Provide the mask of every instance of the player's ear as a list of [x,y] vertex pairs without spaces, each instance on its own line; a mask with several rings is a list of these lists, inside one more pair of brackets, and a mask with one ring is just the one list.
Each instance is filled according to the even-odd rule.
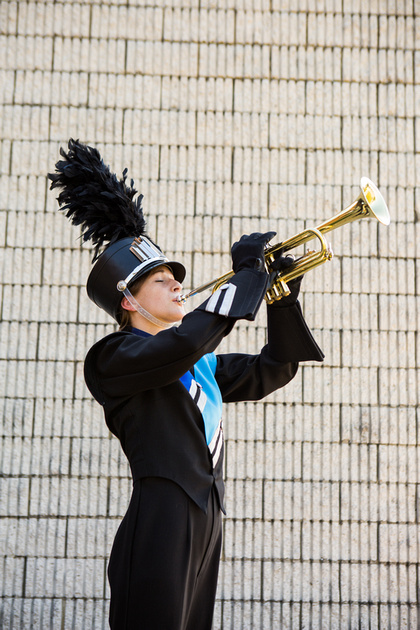
[[125,296],[124,296],[122,300],[121,301],[121,308],[123,308],[125,310],[134,312],[136,310],[134,306],[131,305],[131,304]]

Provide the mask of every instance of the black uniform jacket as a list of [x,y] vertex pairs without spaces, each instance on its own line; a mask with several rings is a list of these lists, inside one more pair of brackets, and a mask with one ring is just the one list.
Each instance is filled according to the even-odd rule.
[[[199,409],[179,379],[204,355],[214,351],[238,318],[253,319],[266,290],[267,276],[261,272],[245,270],[235,275],[230,283],[232,290],[223,289],[220,300],[213,297],[184,317],[180,325],[160,332],[155,336],[141,337],[128,330],[115,332],[96,343],[88,352],[85,362],[85,377],[87,385],[95,399],[103,406],[108,427],[119,439],[130,464],[134,483],[139,478],[154,476],[168,478],[179,484],[201,509],[205,510],[211,487],[215,482],[222,509],[224,492],[221,459],[214,470],[205,438],[203,420]],[[304,320],[298,303],[290,307],[268,306],[268,342],[257,356],[237,353],[218,355],[215,376],[224,402],[258,400],[288,383],[296,373],[299,360],[322,360],[323,356]],[[222,307],[226,314],[220,315],[218,310],[228,292],[232,295]]]

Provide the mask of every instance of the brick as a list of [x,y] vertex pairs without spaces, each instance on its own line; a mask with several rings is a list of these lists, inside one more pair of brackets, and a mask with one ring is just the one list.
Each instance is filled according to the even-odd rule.
[[10,2],[6,4],[3,4],[0,8],[0,19],[2,26],[2,32],[7,33],[15,33],[17,28],[18,18],[18,2]]
[[15,79],[16,73],[12,70],[8,70],[0,69],[0,96],[2,104],[11,103],[15,89]]

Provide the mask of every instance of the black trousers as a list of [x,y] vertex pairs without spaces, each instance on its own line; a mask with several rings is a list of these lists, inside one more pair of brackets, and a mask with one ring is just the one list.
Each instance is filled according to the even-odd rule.
[[135,482],[129,507],[115,537],[108,568],[108,575],[111,589],[110,626],[112,630],[211,630],[216,591],[221,545],[221,515],[215,490],[211,492],[206,515],[175,482],[160,478],[146,478]]

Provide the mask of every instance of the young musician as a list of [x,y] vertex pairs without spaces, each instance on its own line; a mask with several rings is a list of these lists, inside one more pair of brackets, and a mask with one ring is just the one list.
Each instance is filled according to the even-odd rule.
[[[221,514],[224,510],[222,403],[260,399],[289,382],[297,372],[299,361],[322,361],[323,355],[305,323],[298,300],[300,280],[290,283],[291,295],[267,307],[267,343],[256,356],[242,353],[216,354],[217,347],[239,319],[254,320],[272,278],[264,266],[264,247],[275,233],[244,235],[232,248],[233,278],[188,315],[180,299],[185,270],[181,263],[169,260],[146,235],[140,198],[134,203],[135,189],[126,187],[125,174],[120,182],[104,165],[97,151],[70,139],[69,150],[57,164],[51,187],[61,189],[58,201],[74,223],[83,227],[85,239],[91,239],[96,247],[96,260],[86,284],[89,297],[120,324],[120,329],[100,340],[89,350],[85,362],[85,380],[93,396],[103,407],[108,428],[117,436],[130,464],[133,480],[133,492],[128,510],[116,534],[108,569],[111,590],[110,627],[114,630],[211,630],[221,546]],[[289,263],[280,256],[277,266],[278,270]]]

